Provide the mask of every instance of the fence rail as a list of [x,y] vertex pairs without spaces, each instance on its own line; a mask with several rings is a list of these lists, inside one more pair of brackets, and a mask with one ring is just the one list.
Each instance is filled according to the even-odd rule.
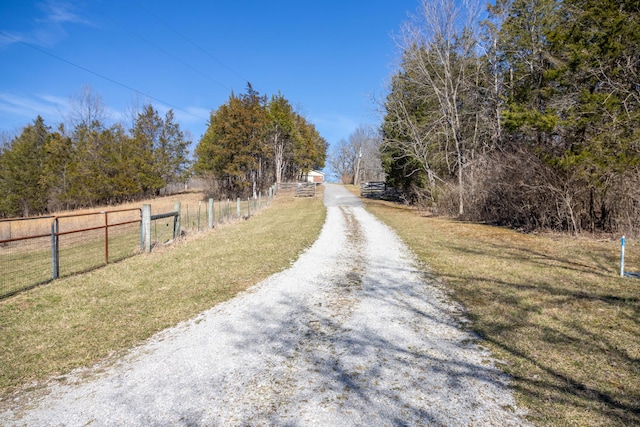
[[[150,204],[142,207],[65,215],[0,220],[0,300],[55,279],[88,271],[151,249],[153,246],[173,240],[181,235],[181,230],[193,232],[214,228],[216,225],[251,216],[265,205],[268,205],[275,195],[275,186],[271,188],[263,204],[262,194],[242,201],[239,197],[235,202],[228,199],[214,203],[213,198],[208,203],[199,202],[196,210],[177,201],[172,211],[152,214]],[[145,225],[145,206],[149,206],[148,225]]]
[[384,194],[387,189],[386,182],[367,182],[362,184],[361,185],[360,192],[361,196],[366,197],[379,197]]
[[295,193],[296,197],[314,197],[316,194],[316,184],[314,183],[298,183],[297,188],[296,186]]
[[296,197],[310,197],[315,196],[316,192],[316,188],[317,184],[308,182],[283,182],[277,184],[277,190],[283,192],[294,192]]

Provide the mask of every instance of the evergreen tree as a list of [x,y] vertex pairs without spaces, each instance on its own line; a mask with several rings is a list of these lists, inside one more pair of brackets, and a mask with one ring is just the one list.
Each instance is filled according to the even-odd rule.
[[108,184],[105,173],[105,159],[102,158],[102,154],[105,150],[104,145],[104,124],[96,119],[88,124],[82,123],[77,125],[70,136],[73,146],[73,159],[69,166],[69,182],[67,194],[67,200],[72,201],[74,207],[94,206],[98,201],[103,200],[108,193]]
[[196,172],[205,175],[213,176],[219,187],[221,194],[229,197],[248,196],[264,173],[263,168],[267,152],[264,141],[266,133],[267,116],[265,106],[265,99],[261,96],[249,85],[246,94],[238,96],[232,93],[227,103],[211,114],[209,125],[196,149],[197,160],[195,166]]
[[159,155],[158,151],[161,144],[160,140],[162,135],[163,122],[157,111],[150,105],[145,105],[135,120],[134,127],[131,132],[135,149],[133,161],[137,172],[137,180],[144,195],[157,195],[166,184],[162,176],[162,172],[159,166],[157,159]]
[[49,183],[41,179],[43,167],[45,162],[45,147],[51,137],[49,129],[45,124],[43,118],[38,116],[31,125],[25,127],[20,135],[12,140],[8,147],[4,149],[0,158],[0,211],[3,216],[14,216],[18,215],[27,216],[34,215],[46,211],[47,205],[47,192]]
[[580,222],[590,228],[611,228],[613,215],[619,215],[620,203],[612,203],[608,196],[620,186],[619,180],[611,177],[622,176],[629,170],[640,165],[640,125],[640,87],[639,83],[640,55],[640,4],[636,1],[625,1],[565,0],[562,4],[561,20],[550,36],[549,50],[560,64],[548,78],[555,89],[555,102],[560,120],[558,132],[562,141],[562,152],[554,156],[555,166],[564,170],[572,170],[584,183],[584,190],[588,195],[581,210],[584,214]]
[[161,176],[165,183],[179,182],[185,178],[189,165],[188,158],[188,147],[190,143],[185,137],[179,126],[175,121],[173,110],[169,110],[165,115],[162,126],[155,157]]
[[295,141],[291,178],[297,178],[313,169],[321,169],[325,166],[328,143],[319,133],[313,124],[307,121],[303,116],[296,114],[294,122],[299,136]]
[[52,133],[44,148],[46,158],[41,177],[41,185],[46,185],[49,189],[47,196],[49,210],[55,211],[70,207],[71,205],[68,194],[70,182],[70,168],[75,156],[73,143],[70,137],[66,133],[64,125],[60,124],[58,128],[57,132]]
[[103,174],[107,183],[108,193],[104,194],[104,198],[99,202],[108,203],[121,203],[132,200],[137,196],[142,194],[142,189],[138,180],[138,175],[135,165],[135,146],[132,138],[127,135],[121,124],[115,124],[108,129],[104,130],[102,135],[103,141],[102,148],[100,155],[104,162],[104,167]]

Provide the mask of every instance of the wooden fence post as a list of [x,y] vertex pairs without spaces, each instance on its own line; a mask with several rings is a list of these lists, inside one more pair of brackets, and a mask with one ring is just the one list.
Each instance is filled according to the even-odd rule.
[[51,233],[52,255],[52,279],[59,279],[59,237],[57,234],[59,231],[59,223],[58,218],[55,218],[51,226]]
[[200,201],[198,201],[198,206],[197,223],[197,230],[199,233],[200,229],[200,225],[201,213],[201,208],[202,202]]
[[214,201],[211,197],[208,201],[208,225],[209,229],[214,228],[214,224],[215,220],[214,215]]
[[241,216],[241,200],[239,196],[237,199],[237,218],[240,218]]
[[143,249],[145,253],[149,253],[151,250],[151,204],[143,204],[142,209],[142,219],[141,228],[143,245]]

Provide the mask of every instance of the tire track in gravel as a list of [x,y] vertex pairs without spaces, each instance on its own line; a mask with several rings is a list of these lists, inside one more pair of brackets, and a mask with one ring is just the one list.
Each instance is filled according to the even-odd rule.
[[[297,323],[288,328],[284,335],[297,335],[297,341],[283,364],[284,368],[278,370],[279,375],[271,377],[268,382],[257,378],[246,386],[247,393],[243,397],[248,401],[259,401],[258,405],[252,410],[246,412],[252,415],[243,419],[239,425],[287,425],[283,420],[295,420],[307,410],[302,407],[310,401],[309,395],[325,395],[319,405],[332,406],[336,399],[328,392],[325,377],[332,376],[340,362],[336,352],[336,343],[346,331],[342,325],[352,314],[359,299],[358,293],[362,288],[362,277],[365,267],[364,248],[364,237],[360,226],[350,207],[338,207],[340,222],[345,239],[340,246],[339,256],[336,256],[329,274],[322,275],[316,283],[318,291],[315,296],[317,301],[306,306],[301,313]],[[300,372],[305,372],[308,378],[305,385],[300,384]],[[343,373],[337,382],[350,381]],[[323,379],[311,379],[315,375]]]

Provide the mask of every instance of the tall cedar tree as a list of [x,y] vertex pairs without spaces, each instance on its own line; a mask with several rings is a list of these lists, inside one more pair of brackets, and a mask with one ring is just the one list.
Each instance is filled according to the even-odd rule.
[[265,107],[265,100],[249,85],[247,93],[239,96],[232,93],[227,103],[211,114],[209,125],[196,149],[197,160],[195,164],[195,170],[202,175],[214,176],[221,194],[229,197],[246,196],[253,190],[256,179],[263,176],[266,150],[263,143],[265,135],[267,117]]
[[25,127],[20,135],[12,140],[0,157],[0,213],[4,216],[13,216],[17,215],[28,216],[44,212],[47,204],[46,196],[47,192],[47,183],[40,179],[45,161],[45,147],[50,137],[50,130],[39,115],[30,126]]
[[158,195],[161,189],[171,182],[178,181],[182,179],[187,167],[187,148],[189,143],[175,121],[173,111],[169,110],[163,119],[151,105],[145,105],[142,110],[137,116],[132,131],[133,147],[133,164],[137,172],[137,182],[143,194],[148,195]]

